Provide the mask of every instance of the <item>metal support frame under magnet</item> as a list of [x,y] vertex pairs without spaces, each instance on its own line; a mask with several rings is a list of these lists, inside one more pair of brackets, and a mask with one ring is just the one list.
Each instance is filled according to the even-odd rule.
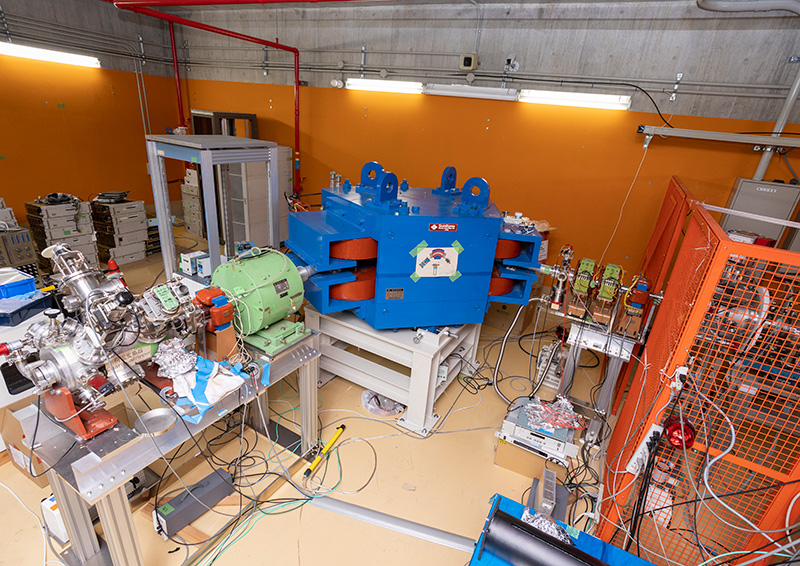
[[[301,410],[300,427],[305,433],[298,435],[292,430],[286,428],[269,419],[269,400],[268,391],[265,387],[258,396],[249,403],[248,410],[247,424],[257,432],[270,438],[285,448],[289,448],[300,442],[300,454],[311,454],[311,448],[317,444],[318,433],[316,419],[316,411],[307,410],[311,407],[316,407],[317,397],[317,388],[319,377],[319,357],[317,356],[297,368],[298,393]],[[320,334],[314,333],[311,339],[311,345],[315,350],[319,350]],[[264,429],[265,420],[269,430]]]
[[[307,327],[320,332],[320,348],[319,372],[322,381],[336,375],[406,405],[406,412],[396,421],[400,426],[426,437],[440,418],[434,409],[435,402],[450,383],[462,373],[471,375],[477,366],[475,361],[480,333],[480,324],[468,324],[452,329],[445,328],[436,333],[423,330],[375,330],[351,312],[344,312],[322,315],[310,305],[305,310]],[[408,368],[409,375],[345,350],[348,344]],[[439,379],[439,367],[448,360],[447,375]]]

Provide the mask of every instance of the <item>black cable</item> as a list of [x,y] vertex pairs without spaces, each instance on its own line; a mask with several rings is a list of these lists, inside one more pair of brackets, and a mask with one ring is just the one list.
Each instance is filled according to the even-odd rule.
[[158,280],[161,275],[165,273],[163,267],[155,277],[151,283],[145,290],[148,290],[154,286]]
[[532,488],[532,486],[530,486],[524,491],[520,499],[520,503],[523,505],[527,505],[525,496]]
[[591,365],[580,365],[577,367],[587,369],[591,369],[599,367],[600,363],[600,359],[597,353],[590,349],[586,351],[588,351],[594,358],[594,363]]
[[[200,446],[183,419],[180,414],[176,409],[171,401],[164,396],[160,396],[172,410],[175,414],[178,421],[182,423],[188,434],[199,451],[204,458],[206,462],[212,470],[223,482],[232,487],[234,491],[241,493],[237,488],[232,479],[230,481],[221,474],[217,468],[211,461]],[[118,354],[113,349],[109,349],[113,354],[127,366],[130,370],[135,372],[131,366]],[[246,494],[240,494],[251,501],[255,501],[253,498]]]
[[630,552],[630,548],[635,541],[637,548],[637,556],[640,556],[640,545],[638,532],[643,514],[641,511],[646,495],[648,489],[652,463],[654,459],[654,454],[655,450],[650,450],[647,462],[642,475],[642,479],[631,515],[630,521],[629,536],[626,541],[625,550]]
[[785,153],[781,153],[780,156],[791,172],[794,179],[796,181],[800,184],[800,179],[796,173],[794,169],[786,157]]
[[[40,420],[41,410],[41,393],[37,397],[37,413],[34,430],[31,441],[28,468],[29,474],[34,478],[38,478],[44,475],[60,463],[78,443],[77,439],[73,443],[55,463],[47,468],[42,473],[37,475],[33,470],[33,462],[34,448]],[[77,414],[72,417],[75,418],[79,418]]]
[[[175,459],[178,455],[185,442],[182,442],[177,448],[174,453],[170,458],[160,476],[158,481],[155,486],[153,501],[155,510],[159,507],[158,503],[159,499],[158,498],[161,485],[164,480],[165,480],[166,472],[171,469],[171,464]],[[181,456],[183,456],[187,453],[185,453]]]
[[[631,537],[627,542],[625,550],[629,550],[630,546],[635,538],[637,546],[637,557],[640,553],[640,548],[639,535],[643,518],[646,513],[643,507],[645,503],[655,465],[656,460],[662,444],[663,436],[659,435],[655,440],[655,445],[650,449],[647,463],[631,517],[631,527],[630,531]],[[665,417],[664,422],[668,420],[673,416],[676,406],[680,401],[685,388],[681,388],[674,401],[672,402],[669,414]]]
[[520,348],[525,354],[529,355],[532,353],[528,350],[524,349],[521,343],[522,339],[531,338],[533,343],[537,336],[541,339],[542,337],[546,335],[555,333],[557,336],[561,336],[563,333],[563,328],[560,324],[550,329],[542,330],[524,334],[520,335],[517,339],[517,343]]
[[[709,542],[714,544],[721,548],[725,552],[731,552],[728,548],[721,543],[713,539],[709,539]],[[694,545],[700,545],[704,550],[708,550],[705,546],[700,543],[686,537],[682,535],[679,535],[680,537]],[[683,532],[688,532],[693,533],[692,529],[672,528],[667,528],[670,532],[674,532],[678,533]]]
[[[722,494],[715,494],[717,498],[733,497],[733,496],[749,494],[761,491],[778,488],[798,483],[800,483],[800,479],[796,479],[790,481],[773,484],[756,488],[750,488],[746,490],[739,490]],[[684,505],[691,504],[695,502],[711,500],[716,498],[713,496],[705,496],[707,497],[696,498],[656,508],[646,511],[646,514],[651,514],[663,510],[670,509]]]
[[[748,552],[728,559],[722,562],[718,562],[713,566],[720,566],[731,563],[732,561],[736,561],[741,560],[757,553],[791,536],[788,532],[786,534],[771,541],[766,543],[760,547],[759,547]],[[798,559],[794,559],[795,561]]]

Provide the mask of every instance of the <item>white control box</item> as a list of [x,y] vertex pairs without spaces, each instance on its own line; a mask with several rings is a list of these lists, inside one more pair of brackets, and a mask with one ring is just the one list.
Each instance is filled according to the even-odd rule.
[[[203,277],[211,277],[213,271],[211,264],[211,258],[209,254],[205,254],[196,260],[196,275]],[[220,255],[220,264],[227,262],[227,257],[223,255]]]
[[208,256],[207,252],[201,251],[194,251],[196,252],[182,253],[181,252],[179,266],[180,271],[186,274],[193,275],[197,273],[197,259],[203,256]]

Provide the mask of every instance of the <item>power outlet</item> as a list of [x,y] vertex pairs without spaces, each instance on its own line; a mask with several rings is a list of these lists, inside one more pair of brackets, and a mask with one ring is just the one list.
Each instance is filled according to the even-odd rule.
[[438,367],[437,374],[437,386],[445,382],[447,379],[449,372],[449,365],[447,361],[445,361]]
[[662,434],[664,429],[663,426],[657,424],[653,424],[633,455],[626,466],[626,471],[632,474],[636,474],[642,471],[650,455],[649,449],[647,445],[654,436],[658,437]]

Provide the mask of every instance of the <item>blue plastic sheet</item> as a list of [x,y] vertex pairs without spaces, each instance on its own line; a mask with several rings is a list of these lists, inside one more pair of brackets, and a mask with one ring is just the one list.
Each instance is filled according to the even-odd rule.
[[186,421],[196,424],[200,422],[208,410],[214,406],[209,402],[205,392],[209,382],[209,378],[214,369],[217,364],[231,371],[236,375],[240,377],[243,381],[250,378],[247,374],[242,373],[242,363],[232,365],[226,362],[215,362],[198,356],[197,359],[195,379],[195,385],[192,389],[192,394],[195,400],[194,404],[191,399],[181,396],[175,404],[182,407],[187,407],[194,406],[198,409],[198,413],[191,415],[183,414],[182,418]]

